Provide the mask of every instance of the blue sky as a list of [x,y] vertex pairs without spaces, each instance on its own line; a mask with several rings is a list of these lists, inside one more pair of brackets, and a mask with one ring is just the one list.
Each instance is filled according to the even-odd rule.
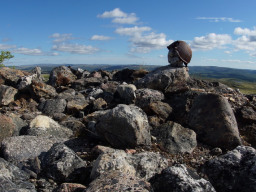
[[41,64],[139,64],[168,65],[167,58],[168,51],[166,47],[175,40],[184,40],[192,47],[193,55],[190,66],[217,66],[248,69],[256,69],[256,0],[185,0],[181,1],[163,0],[89,0],[0,0],[1,6],[0,16],[1,20],[0,29],[0,50],[10,50],[16,58],[6,61],[6,65]]

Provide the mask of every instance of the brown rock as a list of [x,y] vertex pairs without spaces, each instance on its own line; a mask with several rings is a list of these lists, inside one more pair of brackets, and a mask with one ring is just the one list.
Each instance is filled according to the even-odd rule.
[[0,114],[0,144],[4,138],[11,137],[13,134],[15,129],[15,125],[10,117],[8,117],[4,115]]
[[24,76],[29,75],[29,74],[30,73],[26,72],[20,70],[14,69],[7,67],[4,67],[0,68],[0,84],[4,84],[12,86],[16,86],[17,83],[20,78]]
[[58,189],[57,188],[57,192],[74,192],[83,191],[87,188],[85,186],[80,184],[74,183],[62,183]]
[[36,81],[32,81],[32,82],[31,86],[29,90],[33,97],[34,96],[38,101],[41,98],[49,99],[54,97],[58,94],[57,93],[54,87],[53,87],[42,82]]

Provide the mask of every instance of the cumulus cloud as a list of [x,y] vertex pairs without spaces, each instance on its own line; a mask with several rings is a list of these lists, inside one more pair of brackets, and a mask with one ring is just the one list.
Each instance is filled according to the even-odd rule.
[[91,46],[82,45],[76,44],[71,44],[61,43],[63,44],[59,44],[53,45],[52,49],[56,51],[66,52],[74,54],[92,54],[99,51],[99,49],[95,47]]
[[12,51],[15,53],[27,55],[44,55],[44,52],[42,50],[38,49],[31,49],[23,47],[15,49]]
[[234,34],[239,35],[241,35],[241,37],[240,37],[235,40],[234,41],[234,45],[236,50],[245,50],[250,52],[250,55],[254,55],[256,50],[256,27],[253,28],[253,30],[251,30],[247,28],[242,28],[238,27],[234,29]]
[[65,34],[55,33],[53,34],[49,37],[54,39],[53,41],[54,43],[58,43],[65,42],[69,40],[73,40],[75,39],[72,35],[71,33]]
[[237,22],[235,23],[239,22],[242,22],[242,20],[230,18],[231,17],[198,17],[195,19],[202,20],[207,20],[211,22]]
[[13,53],[24,54],[22,55],[38,56],[55,56],[60,55],[56,52],[45,52],[40,49],[31,49],[23,47],[19,47],[21,48],[13,49],[12,51]]
[[[72,37],[74,36],[70,33],[66,34],[54,33],[49,37],[54,39],[53,42],[52,50],[56,51],[72,53],[73,54],[92,54],[99,51],[99,49],[95,47],[89,45],[77,44],[71,42],[73,41],[70,41],[78,38]],[[96,40],[96,38],[104,38],[104,36],[93,36],[94,40]],[[58,53],[56,52],[52,55],[57,55]]]
[[98,17],[103,18],[108,18],[123,17],[127,17],[127,14],[122,11],[118,8],[113,9],[115,10],[110,11],[106,11],[102,14],[99,14]]
[[191,44],[192,49],[197,50],[211,50],[215,48],[219,48],[217,49],[223,48],[224,45],[230,44],[232,43],[232,39],[230,35],[226,34],[219,34],[211,33],[207,35],[199,37],[195,37]]
[[118,8],[116,8],[111,11],[106,11],[102,14],[100,14],[96,17],[103,18],[113,18],[112,21],[113,23],[126,24],[134,24],[140,19],[135,15],[137,14],[133,13],[128,14],[124,12]]
[[143,27],[133,26],[135,27],[125,28],[119,28],[114,31],[120,35],[130,36],[129,42],[130,40],[131,44],[131,52],[146,53],[147,53],[154,49],[160,49],[165,47],[172,42],[174,42],[171,40],[167,41],[166,39],[166,35],[163,33],[155,34],[157,33],[152,32],[148,34],[144,34],[144,32],[147,32],[153,30],[149,27]]
[[101,41],[113,39],[111,37],[100,35],[94,35],[89,39],[92,40],[97,40]]
[[151,31],[151,28],[149,27],[143,27],[133,26],[135,27],[123,28],[118,28],[114,31],[120,35],[133,36],[141,36],[142,33],[146,31]]

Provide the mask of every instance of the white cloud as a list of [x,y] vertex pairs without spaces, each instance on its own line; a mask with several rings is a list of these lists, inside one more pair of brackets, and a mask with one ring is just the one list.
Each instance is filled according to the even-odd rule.
[[250,55],[254,55],[256,50],[256,28],[255,26],[253,30],[251,30],[247,28],[242,28],[238,27],[234,29],[234,34],[239,35],[241,35],[241,37],[240,37],[235,40],[234,41],[234,45],[236,50],[244,50],[249,51]]
[[198,17],[195,19],[202,20],[207,20],[211,22],[242,22],[242,20],[230,18],[228,17]]
[[133,26],[135,27],[125,28],[117,28],[115,32],[119,34],[119,35],[134,36],[141,36],[141,32],[142,33],[146,31],[151,31],[151,28],[149,27],[141,27]]
[[132,52],[147,53],[151,51],[151,50],[158,49],[166,48],[169,44],[173,42],[172,40],[167,41],[166,39],[166,35],[163,33],[161,33],[157,34],[153,32],[147,35],[135,36],[130,39],[130,40],[132,43],[133,47],[131,50]]
[[118,8],[113,9],[115,10],[110,11],[106,11],[102,14],[99,14],[98,17],[103,18],[108,18],[123,17],[127,17],[127,14],[122,11]]
[[249,64],[256,64],[256,62],[255,61],[243,60],[234,59],[232,60],[233,59],[228,60],[222,59],[221,61],[223,62],[234,63]]
[[16,45],[10,45],[4,44],[0,44],[0,50],[2,50],[11,49],[16,47]]
[[102,14],[100,14],[96,17],[103,18],[113,18],[112,22],[114,23],[125,24],[136,24],[136,22],[140,19],[135,15],[137,14],[133,13],[128,14],[122,11],[118,8],[116,8],[111,11],[106,11]]
[[230,35],[226,34],[219,34],[211,33],[207,35],[199,37],[195,37],[191,44],[191,48],[195,50],[211,50],[215,48],[219,48],[217,49],[223,48],[224,45],[230,44],[232,43],[232,39]]
[[164,48],[173,41],[171,40],[167,41],[166,39],[166,35],[163,33],[155,34],[157,33],[152,32],[148,34],[142,34],[145,32],[151,31],[151,28],[149,27],[143,27],[133,26],[135,27],[125,28],[119,28],[114,31],[120,35],[130,36],[129,42],[130,40],[131,44],[131,52],[143,53],[147,53],[154,49],[160,49]]
[[27,55],[44,55],[44,52],[42,50],[38,49],[31,49],[22,47],[20,48],[14,49],[13,52],[15,53]]
[[66,52],[74,54],[92,54],[99,51],[99,49],[95,47],[83,45],[75,44],[71,44],[61,43],[63,44],[59,44],[53,45],[52,49],[56,51]]
[[138,19],[134,13],[133,13],[128,16],[127,17],[115,18],[111,21],[114,23],[125,24],[134,24],[136,23]]
[[100,35],[94,35],[89,39],[92,40],[97,40],[101,41],[113,39],[111,37]]
[[66,42],[66,41],[75,39],[72,35],[71,33],[65,34],[55,33],[53,34],[49,37],[54,39],[53,42],[56,43]]

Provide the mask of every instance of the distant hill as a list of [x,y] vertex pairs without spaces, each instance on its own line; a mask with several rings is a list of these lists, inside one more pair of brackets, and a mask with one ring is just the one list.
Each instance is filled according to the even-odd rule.
[[230,78],[240,80],[248,81],[252,82],[256,82],[256,70],[238,69],[221,67],[211,66],[192,66],[190,67],[189,68],[189,73],[193,76],[201,78],[211,78],[215,79],[226,78]]

